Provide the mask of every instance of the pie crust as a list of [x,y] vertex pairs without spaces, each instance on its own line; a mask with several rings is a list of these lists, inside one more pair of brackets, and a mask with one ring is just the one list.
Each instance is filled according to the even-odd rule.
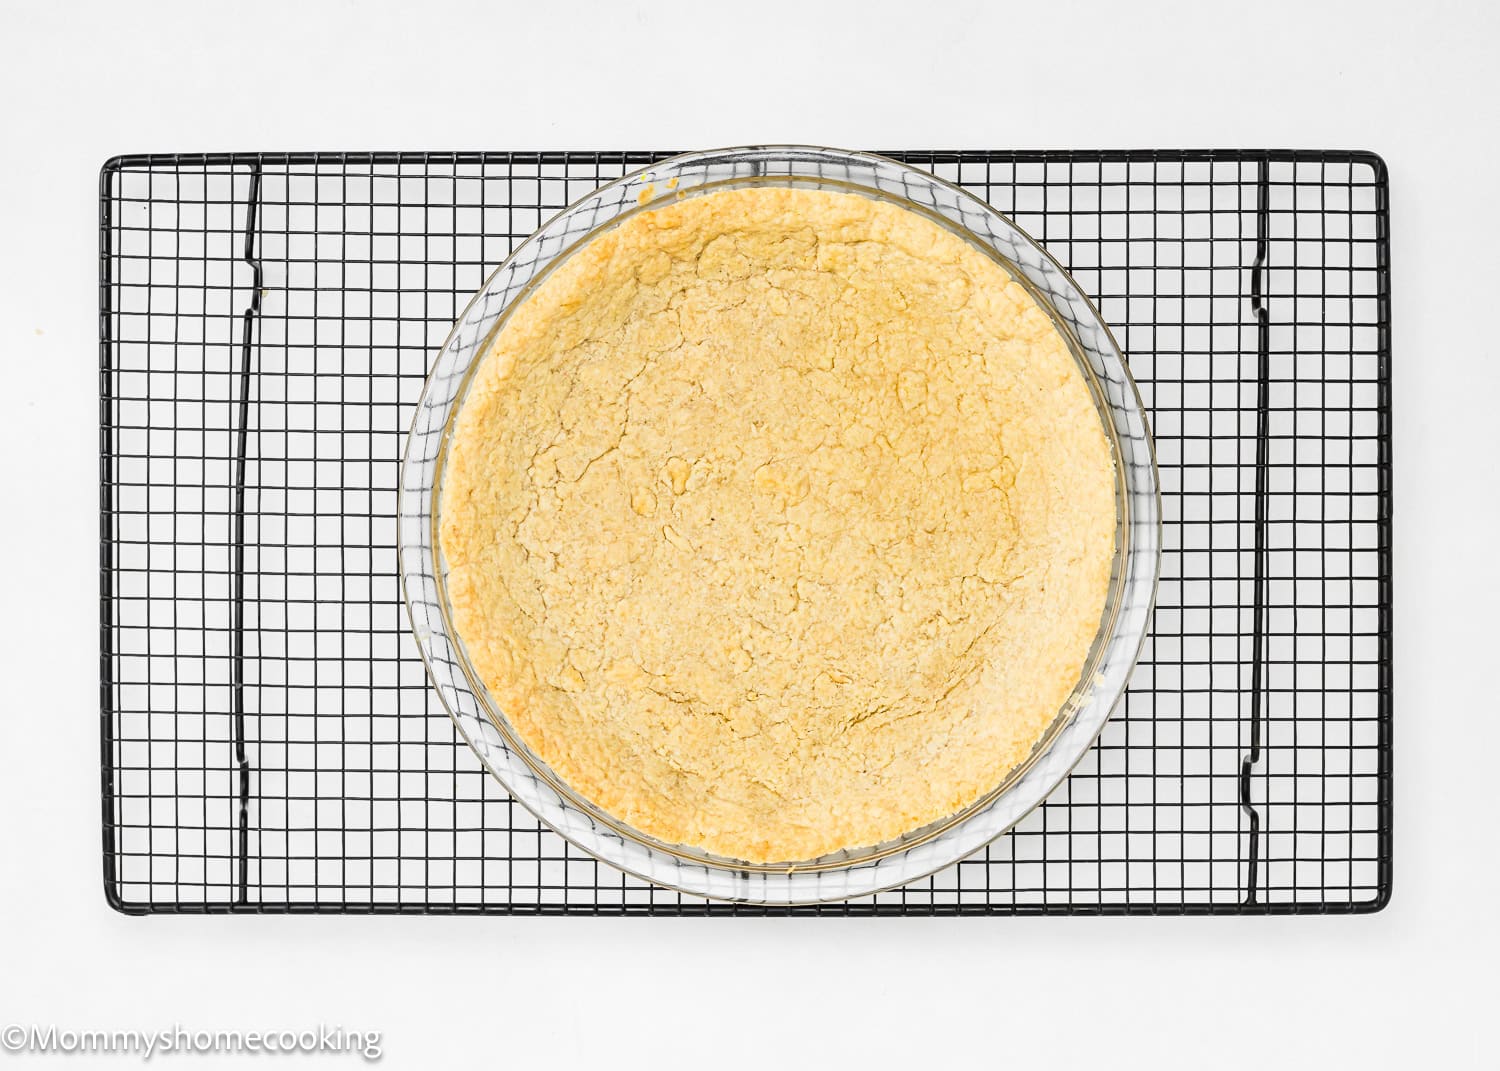
[[749,862],[794,862],[889,840],[969,806],[1026,758],[1075,688],[1100,622],[1116,547],[1113,459],[1084,375],[1049,315],[997,260],[916,212],[851,193],[749,187],[650,204],[570,254],[515,308],[476,370],[453,427],[441,491],[439,535],[453,622],[484,688],[517,734],[574,792],[652,837]]

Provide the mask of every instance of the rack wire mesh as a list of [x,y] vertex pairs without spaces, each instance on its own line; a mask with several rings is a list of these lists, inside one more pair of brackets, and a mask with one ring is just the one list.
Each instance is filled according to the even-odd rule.
[[101,745],[104,890],[123,912],[432,912],[640,914],[987,914],[1356,912],[1380,909],[1391,891],[1390,319],[1387,173],[1378,156],[1342,151],[924,152],[888,153],[971,190],[1013,218],[1067,265],[1117,331],[1153,420],[1164,499],[1164,568],[1153,629],[1125,701],[1085,761],[1043,806],[990,848],[924,881],[854,902],[789,910],[706,903],[618,874],[541,827],[482,770],[432,696],[406,625],[396,578],[396,492],[403,439],[432,354],[485,275],[546,218],[600,184],[668,153],[260,154],[119,157],[101,171]]

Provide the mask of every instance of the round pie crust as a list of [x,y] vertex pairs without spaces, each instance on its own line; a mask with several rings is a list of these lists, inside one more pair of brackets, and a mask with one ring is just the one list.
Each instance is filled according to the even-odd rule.
[[648,206],[572,252],[514,310],[476,371],[454,425],[441,492],[439,534],[453,623],[486,690],[520,738],[575,792],[644,834],[748,862],[794,862],[886,841],[961,810],[997,786],[1030,752],[1073,692],[1099,627],[1116,546],[1113,457],[1082,371],[1049,315],[1001,264],[923,215],[855,194],[807,189],[731,189]]

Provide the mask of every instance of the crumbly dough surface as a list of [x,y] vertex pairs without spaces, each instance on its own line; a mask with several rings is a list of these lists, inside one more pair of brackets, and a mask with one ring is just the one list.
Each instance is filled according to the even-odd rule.
[[672,201],[633,216],[566,259],[515,311],[479,368],[457,420],[440,505],[440,538],[455,626],[493,698],[522,738],[578,793],[632,826],[662,839],[753,862],[790,862],[884,841],[963,809],[1027,756],[1074,688],[1101,618],[1114,548],[1113,460],[1083,377],[1049,317],[1002,267],[947,231],[909,211],[848,193],[749,188]]

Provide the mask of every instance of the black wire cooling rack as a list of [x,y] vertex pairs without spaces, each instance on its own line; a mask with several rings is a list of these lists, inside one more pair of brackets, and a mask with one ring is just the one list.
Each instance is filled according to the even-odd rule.
[[[707,904],[615,873],[541,827],[485,774],[431,695],[401,607],[395,548],[399,456],[430,357],[486,274],[547,217],[600,184],[667,153],[259,154],[117,157],[101,173],[101,735],[104,886],[110,903],[124,911],[778,914],[776,909]],[[1154,627],[1126,698],[1094,749],[1045,805],[980,855],[900,890],[794,914],[1266,913],[1371,911],[1385,905],[1391,886],[1390,325],[1386,170],[1377,156],[1337,151],[927,152],[890,153],[969,189],[1015,219],[1068,267],[1117,331],[1153,420],[1164,499],[1164,563]]]

